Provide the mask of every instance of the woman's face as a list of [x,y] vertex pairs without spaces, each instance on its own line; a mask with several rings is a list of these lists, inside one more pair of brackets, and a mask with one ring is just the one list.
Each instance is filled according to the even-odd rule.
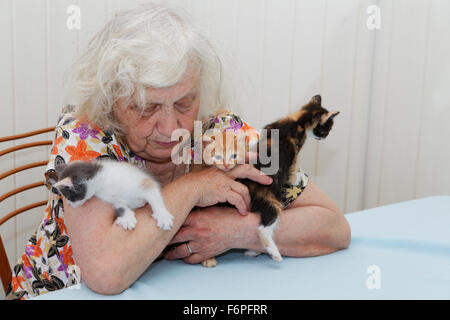
[[199,84],[200,84],[198,72],[190,68],[178,83],[172,86],[163,88],[152,88],[150,87],[146,89],[146,106],[143,112],[135,106],[134,102],[127,106],[124,99],[119,99],[113,114],[119,122],[125,127],[126,132],[125,137],[125,141],[130,149],[137,155],[146,160],[153,162],[167,162],[171,155],[171,150],[178,142],[171,142],[171,136],[173,131],[180,128],[188,130],[192,132],[199,108],[200,100]]

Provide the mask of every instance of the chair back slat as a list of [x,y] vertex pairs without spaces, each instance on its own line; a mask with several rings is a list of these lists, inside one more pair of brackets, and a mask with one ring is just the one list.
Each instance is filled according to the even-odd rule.
[[11,175],[31,168],[47,165],[48,161],[39,161],[41,162],[36,162],[18,167],[14,169],[8,171],[2,174],[0,174],[0,180],[1,180]]
[[[0,235],[0,279],[5,293],[11,280],[12,272],[6,252],[4,244]],[[13,152],[24,149],[40,146],[50,145],[54,142],[51,140],[42,140],[40,141],[26,143],[11,147],[0,151],[0,157]],[[47,200],[26,205],[7,214],[0,219],[0,226],[10,219],[23,212],[38,207],[43,206],[47,204]],[[25,138],[44,133],[53,131],[56,127],[50,127],[48,128],[32,131],[26,133],[0,138],[0,143]],[[22,171],[32,168],[46,165],[49,161],[40,161],[21,166],[0,174],[0,181],[7,177]],[[10,197],[24,191],[44,185],[44,181],[41,181],[23,186],[10,191],[0,196],[0,202],[1,202]]]
[[44,185],[44,181],[40,181],[42,182],[38,182],[26,185],[19,188],[17,188],[0,196],[0,202],[1,202],[10,197],[24,191],[34,188]]
[[48,202],[47,200],[43,201],[42,201],[31,204],[20,208],[13,211],[2,218],[0,220],[0,226],[10,219],[19,214],[25,211],[41,206],[45,206]]
[[32,136],[48,132],[54,131],[55,127],[48,127],[50,128],[41,129],[29,132],[16,135],[9,136],[0,138],[0,142],[4,142],[8,141],[21,139],[23,138]]
[[53,143],[52,140],[47,140],[45,141],[41,141],[23,144],[5,149],[5,150],[0,151],[0,156],[2,156],[15,151],[32,147],[46,145],[50,145]]

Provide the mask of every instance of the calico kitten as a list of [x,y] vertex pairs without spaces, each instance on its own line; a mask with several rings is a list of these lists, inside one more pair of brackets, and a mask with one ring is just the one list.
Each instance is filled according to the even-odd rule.
[[128,163],[109,160],[100,160],[102,161],[86,162],[75,161],[64,167],[58,167],[59,175],[59,181],[52,185],[52,192],[64,196],[72,207],[79,207],[94,195],[98,198],[113,205],[117,216],[115,222],[125,229],[133,229],[137,223],[133,209],[139,208],[143,206],[147,203],[151,205],[153,212],[152,216],[157,222],[157,226],[164,230],[169,230],[173,224],[173,216],[167,209],[163,200],[158,182],[148,174],[142,170]]
[[[311,137],[319,140],[325,139],[331,130],[333,125],[333,119],[339,112],[329,112],[321,106],[321,95],[316,95],[305,105],[299,110],[283,118],[264,127],[267,131],[267,138],[259,141],[259,146],[262,143],[266,144],[269,154],[279,154],[279,169],[277,173],[271,176],[273,180],[272,185],[262,185],[248,179],[237,179],[248,187],[251,198],[251,212],[258,212],[261,216],[260,226],[258,228],[258,235],[265,249],[275,261],[281,261],[282,257],[273,239],[273,235],[283,208],[282,203],[282,186],[286,184],[293,185],[299,185],[301,177],[298,171],[298,155],[307,137]],[[279,144],[277,149],[272,149],[271,142],[271,129],[279,129]],[[270,164],[261,164],[258,156],[257,163],[253,165],[258,169],[264,172],[264,167],[270,167]],[[214,257],[203,262],[203,266],[215,266],[217,262]],[[260,253],[251,250],[247,250],[246,255],[255,256]],[[223,154],[232,154],[237,152],[229,148],[224,150]],[[216,165],[220,170],[222,166]],[[235,144],[229,144],[229,146],[235,146]]]

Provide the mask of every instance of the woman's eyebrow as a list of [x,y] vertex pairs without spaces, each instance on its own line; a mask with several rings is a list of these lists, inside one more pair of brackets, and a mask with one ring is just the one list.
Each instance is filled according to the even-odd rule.
[[[184,99],[189,97],[196,96],[198,91],[196,87],[195,87],[190,90],[182,97],[176,100],[176,102],[178,102]],[[147,98],[145,104],[163,104],[160,102],[154,102],[160,100],[158,99],[152,99]]]
[[181,98],[177,100],[177,102],[186,98],[189,97],[195,96],[197,94],[197,90],[196,89],[192,89]]

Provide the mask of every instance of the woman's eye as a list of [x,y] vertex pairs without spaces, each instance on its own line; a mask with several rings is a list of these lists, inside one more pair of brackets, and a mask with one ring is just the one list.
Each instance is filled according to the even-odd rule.
[[160,106],[162,105],[159,104],[147,104],[145,108],[144,107],[144,112],[151,112],[153,111]]
[[176,104],[176,108],[182,112],[189,110],[190,106]]
[[143,110],[142,111],[142,116],[148,116],[152,114],[159,106],[162,106],[159,104],[147,104]]
[[195,97],[187,97],[185,98],[184,98],[175,103],[176,108],[180,111],[183,112],[185,112],[191,109],[193,102],[195,99]]
[[175,104],[176,107],[179,111],[184,112],[188,111],[191,107],[191,105],[183,104],[177,104],[179,103]]

